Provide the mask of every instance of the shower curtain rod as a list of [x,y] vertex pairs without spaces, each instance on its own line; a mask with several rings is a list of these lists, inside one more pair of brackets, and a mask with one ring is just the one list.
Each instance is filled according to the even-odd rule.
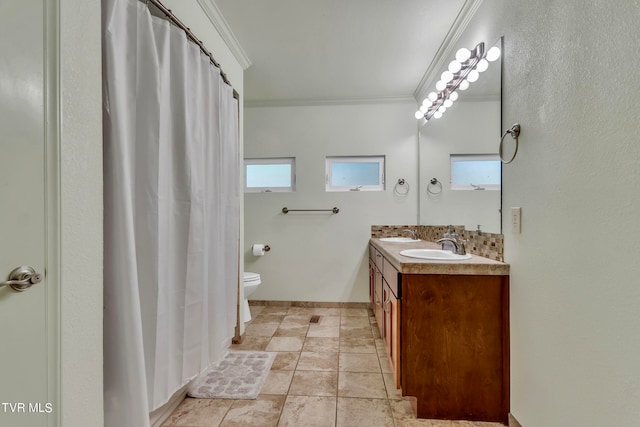
[[[211,52],[206,49],[202,41],[198,39],[192,31],[174,15],[172,11],[165,6],[160,0],[144,0],[145,4],[151,3],[158,9],[172,22],[184,31],[189,39],[196,43],[204,54],[208,56],[213,65],[220,70],[221,77],[226,84],[233,87],[227,77],[219,63],[214,58]],[[233,92],[234,98],[238,99],[239,95],[234,88]]]

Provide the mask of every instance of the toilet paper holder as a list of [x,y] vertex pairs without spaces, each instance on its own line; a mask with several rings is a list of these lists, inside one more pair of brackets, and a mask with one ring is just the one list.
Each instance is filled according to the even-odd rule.
[[264,247],[265,252],[269,252],[271,248],[270,247],[269,245],[265,244]]

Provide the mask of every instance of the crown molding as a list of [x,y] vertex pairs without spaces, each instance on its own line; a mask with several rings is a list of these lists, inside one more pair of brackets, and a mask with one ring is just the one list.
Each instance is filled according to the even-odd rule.
[[453,57],[452,53],[457,42],[467,27],[484,0],[466,0],[460,12],[448,32],[430,64],[413,94],[415,101],[421,103],[422,94],[426,92],[425,87],[428,83],[437,81],[440,73],[449,59]]
[[401,97],[389,97],[367,98],[353,98],[331,99],[292,99],[270,100],[245,100],[244,105],[245,108],[276,107],[311,106],[327,106],[350,105],[368,105],[381,104],[410,103],[415,104],[415,99],[411,96],[405,96]]
[[252,63],[233,33],[228,23],[222,14],[214,0],[196,0],[208,18],[227,45],[236,59],[245,71]]

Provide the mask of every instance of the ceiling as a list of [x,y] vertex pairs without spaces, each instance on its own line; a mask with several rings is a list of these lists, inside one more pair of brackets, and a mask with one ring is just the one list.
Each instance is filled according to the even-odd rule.
[[413,95],[464,5],[463,0],[214,0],[252,64],[244,73],[244,99],[247,104],[305,104],[377,100],[410,99]]

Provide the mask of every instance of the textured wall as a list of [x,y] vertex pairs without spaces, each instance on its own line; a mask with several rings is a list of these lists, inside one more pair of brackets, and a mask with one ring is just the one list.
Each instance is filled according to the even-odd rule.
[[61,280],[60,284],[61,304],[61,425],[68,427],[103,426],[102,335],[102,300],[103,296],[102,277],[102,98],[101,64],[100,3],[77,0],[60,0],[60,82],[61,86],[60,183],[61,190],[60,211],[61,224],[60,239]]
[[560,1],[514,2],[506,0],[485,0],[460,42],[461,47],[504,35],[503,122],[506,127],[517,121],[522,125],[519,155],[513,163],[504,167],[503,207],[522,206],[522,235],[511,235],[506,214],[503,223],[505,234],[505,261],[511,264],[511,409],[524,427],[637,425],[640,418],[640,317],[640,264],[637,259],[640,252],[640,190],[640,145],[638,141],[638,103],[640,83],[638,47],[640,43],[640,2],[631,0],[618,2],[566,0]]
[[[246,110],[245,157],[296,157],[297,177],[296,191],[289,193],[251,193],[245,195],[245,243],[248,253],[253,243],[268,243],[272,249],[267,255],[258,258],[246,253],[244,269],[262,274],[262,284],[251,298],[258,300],[368,302],[368,245],[371,224],[415,224],[417,220],[417,137],[413,102],[399,104],[250,108]],[[383,192],[325,192],[325,159],[326,155],[386,155],[387,190]],[[301,209],[340,207],[340,214],[281,214],[283,206]],[[405,178],[412,187],[407,197],[394,196],[393,187],[399,178]]]

